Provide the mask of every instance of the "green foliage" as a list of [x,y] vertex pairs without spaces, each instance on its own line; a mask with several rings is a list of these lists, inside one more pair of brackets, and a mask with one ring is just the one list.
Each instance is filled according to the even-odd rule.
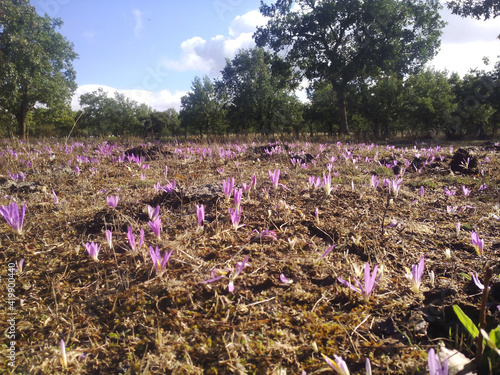
[[45,105],[49,108],[69,105],[69,101],[76,87],[75,80],[75,73],[71,62],[79,56],[73,50],[73,44],[66,40],[56,29],[62,26],[62,21],[58,19],[52,19],[48,16],[42,17],[37,14],[35,8],[25,1],[1,1],[0,24],[0,109],[7,112],[16,118],[18,135],[23,138],[26,136],[27,127],[26,120],[28,113],[34,109],[37,103]]
[[207,134],[223,134],[226,130],[224,101],[224,96],[217,89],[208,76],[206,76],[202,79],[196,76],[192,84],[191,90],[188,94],[181,98],[181,104],[182,108],[180,112],[181,128],[187,133],[199,133],[200,135]]
[[472,17],[478,19],[484,18],[485,20],[496,17],[500,15],[500,2],[497,0],[485,0],[481,1],[461,0],[454,0],[452,1],[448,1],[447,4],[448,8],[451,9],[454,14],[460,15],[463,17]]
[[337,95],[341,133],[348,133],[346,105],[346,87],[355,80],[364,80],[384,73],[395,72],[403,74],[415,71],[424,63],[434,56],[439,45],[439,38],[443,24],[438,13],[439,2],[435,0],[406,1],[386,0],[356,1],[312,0],[278,0],[274,5],[261,4],[260,12],[271,19],[266,26],[258,28],[255,37],[258,46],[268,46],[276,53],[285,53],[291,64],[299,68],[309,80],[323,80],[331,84]]
[[462,324],[473,338],[475,339],[479,334],[479,330],[475,324],[472,321],[463,311],[458,305],[453,305],[453,309]]

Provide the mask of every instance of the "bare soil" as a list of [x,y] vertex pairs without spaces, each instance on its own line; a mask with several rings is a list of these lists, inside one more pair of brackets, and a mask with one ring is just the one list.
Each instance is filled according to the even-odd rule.
[[[482,281],[487,264],[494,270],[486,311],[487,331],[498,326],[500,298],[500,147],[493,143],[459,145],[413,144],[403,145],[345,144],[333,142],[216,143],[206,144],[190,142],[132,145],[87,140],[82,143],[31,142],[27,143],[3,142],[0,146],[0,205],[28,202],[23,235],[15,234],[0,217],[0,257],[3,267],[2,280],[6,281],[8,264],[24,259],[23,271],[16,273],[15,367],[6,366],[0,373],[31,374],[288,374],[333,373],[321,355],[343,357],[352,374],[365,374],[365,358],[369,358],[374,374],[428,374],[427,352],[442,345],[473,359],[477,347],[454,313],[453,305],[458,305],[477,325],[482,292],[470,279],[474,271]],[[237,189],[250,182],[255,173],[257,184],[249,193],[242,193],[240,228],[233,227],[228,209],[235,206],[234,198],[225,199],[221,182],[234,176]],[[363,282],[364,263],[379,267],[380,279],[368,301],[336,278]],[[406,271],[425,255],[425,268],[419,293],[413,291]],[[174,250],[164,272],[158,276],[149,253],[150,246],[163,252]],[[162,230],[158,239],[149,228],[147,205],[160,207]],[[145,233],[144,246],[133,252],[126,235],[130,225],[138,241],[141,227]],[[331,192],[309,185],[309,176],[323,180],[331,168]],[[479,373],[498,373],[498,357],[476,367]],[[97,262],[88,255],[84,244],[96,241],[102,248]],[[483,255],[478,254],[471,241],[471,231],[476,231],[485,242]],[[234,292],[227,291],[237,265],[248,255],[248,264],[234,281]],[[196,205],[204,205],[206,222],[198,229]],[[64,338],[69,368],[63,368],[59,343]],[[281,171],[278,188],[273,187],[268,171]],[[398,194],[383,185],[402,178]],[[163,187],[175,180],[176,188],[169,192],[154,189],[157,182]],[[112,209],[105,200],[108,195],[119,196],[118,206]],[[106,244],[105,230],[113,233],[113,249]],[[8,307],[7,293],[0,293],[2,306]],[[0,323],[3,332],[9,327],[6,317]],[[370,183],[374,174],[379,182],[376,188]],[[14,179],[21,172],[26,174],[24,181]],[[201,283],[219,275],[224,277],[212,282]],[[467,197],[462,188],[471,189]]]

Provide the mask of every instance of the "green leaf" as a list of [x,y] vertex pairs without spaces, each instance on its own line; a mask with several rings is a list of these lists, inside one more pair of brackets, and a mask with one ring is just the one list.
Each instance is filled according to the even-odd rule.
[[463,311],[458,305],[453,305],[453,308],[456,314],[460,321],[471,335],[474,338],[478,337],[479,331],[477,327],[472,321]]
[[490,339],[493,343],[495,346],[495,347],[500,349],[500,325],[496,328],[490,331],[489,335]]

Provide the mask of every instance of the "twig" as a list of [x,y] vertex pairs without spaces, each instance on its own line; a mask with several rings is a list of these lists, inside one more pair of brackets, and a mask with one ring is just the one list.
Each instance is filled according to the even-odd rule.
[[[481,301],[480,310],[480,314],[479,329],[486,329],[486,304],[488,299],[489,289],[490,280],[492,276],[492,270],[489,264],[487,264],[486,267],[484,281],[484,287]],[[479,333],[476,338],[476,343],[477,349],[475,359],[476,366],[479,366],[482,360],[483,350],[483,336]]]

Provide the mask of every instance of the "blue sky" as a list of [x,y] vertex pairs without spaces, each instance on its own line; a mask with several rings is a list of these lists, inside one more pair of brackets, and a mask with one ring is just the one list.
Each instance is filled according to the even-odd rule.
[[[180,109],[180,98],[189,90],[194,77],[206,75],[216,77],[225,64],[225,58],[232,58],[239,49],[253,47],[252,35],[258,25],[263,25],[266,21],[258,11],[260,0],[38,0],[30,0],[39,13],[61,18],[65,24],[59,31],[73,44],[80,58],[74,62],[79,87],[73,101],[73,107],[77,108],[78,96],[83,93],[93,91],[101,86],[111,94],[118,91],[139,102],[143,102],[158,110],[173,108]],[[455,71],[462,75],[472,68],[478,67],[483,68],[482,57],[489,56],[492,63],[488,69],[500,58],[500,42],[496,37],[500,32],[500,19],[485,22],[461,18],[442,10],[443,19],[449,23],[443,33],[441,51],[431,63],[435,68]]]

